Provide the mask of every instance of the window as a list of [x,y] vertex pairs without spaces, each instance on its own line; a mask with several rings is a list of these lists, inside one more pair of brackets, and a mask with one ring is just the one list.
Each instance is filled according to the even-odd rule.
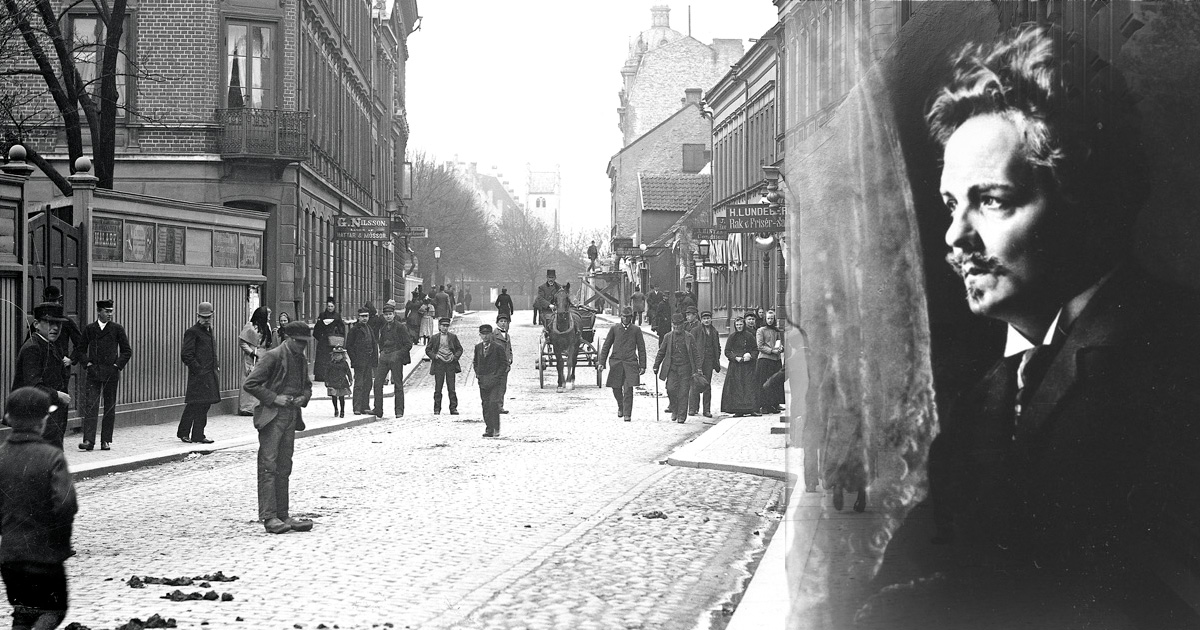
[[226,52],[225,59],[226,107],[273,108],[275,74],[273,54],[273,25],[228,20],[226,27]]
[[[86,91],[92,95],[99,107],[100,80],[98,75],[102,62],[102,53],[106,36],[105,24],[97,16],[71,16],[70,21],[71,38],[73,43],[72,54],[78,71],[84,83]],[[130,39],[130,23],[128,19],[122,31],[122,40],[119,45],[121,51],[117,56],[115,75],[117,92],[117,102],[120,107],[118,119],[123,117],[128,97],[126,76],[128,43]]]
[[682,170],[686,173],[697,173],[701,171],[708,162],[709,157],[707,153],[705,144],[683,144],[683,159]]

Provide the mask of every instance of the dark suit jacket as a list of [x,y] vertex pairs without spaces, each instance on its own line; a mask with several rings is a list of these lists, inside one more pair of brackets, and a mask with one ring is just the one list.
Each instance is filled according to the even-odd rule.
[[191,404],[215,404],[221,402],[221,396],[218,376],[219,364],[212,330],[197,323],[190,327],[185,333],[181,350],[181,359],[188,369],[187,387],[184,402]]
[[947,416],[931,448],[929,470],[933,500],[938,512],[954,522],[956,552],[1000,571],[1069,571],[1073,581],[1083,577],[1113,583],[1110,595],[1130,592],[1131,584],[1146,585],[1131,559],[1146,556],[1143,545],[1164,549],[1168,557],[1182,559],[1200,509],[1200,494],[1193,489],[1200,476],[1200,377],[1195,304],[1186,292],[1161,286],[1130,267],[1119,269],[1096,293],[1071,327],[1017,429],[1014,410],[1016,357],[999,362],[976,388],[966,394]]
[[[283,408],[274,404],[276,396],[283,392],[288,376],[288,367],[287,354],[291,351],[286,344],[282,344],[264,354],[246,378],[243,389],[259,400],[260,404],[255,407],[253,425],[257,430],[261,430],[274,420]],[[302,360],[304,367],[303,374],[304,382],[303,393],[295,400],[294,408],[306,407],[311,395],[312,383],[308,376],[307,359]],[[297,408],[297,419],[296,430],[304,430],[305,426]]]
[[408,365],[411,361],[410,351],[413,345],[412,340],[404,323],[397,319],[390,323],[385,322],[379,332],[379,350],[380,354],[387,352],[398,352],[401,364]]
[[426,355],[430,358],[431,362],[430,373],[435,374],[439,372],[453,374],[461,371],[459,360],[464,351],[457,337],[454,333],[447,332],[450,349],[453,355],[452,361],[445,363],[436,358],[439,350],[441,337],[439,331],[431,336],[426,346]]
[[[699,347],[691,335],[683,331],[677,333],[673,331],[667,333],[660,344],[654,364],[654,370],[661,380],[665,380],[682,377],[690,378],[701,369],[701,361]],[[683,374],[677,374],[672,369],[672,353],[674,344],[682,342],[686,344],[688,363],[688,368]]]
[[131,358],[132,350],[125,331],[121,325],[111,321],[102,330],[97,321],[88,324],[83,330],[81,343],[77,347],[72,361],[84,364],[88,378],[105,382],[120,373]]
[[356,322],[350,328],[345,341],[352,368],[359,369],[376,367],[378,360],[378,348],[375,330],[369,324],[361,324]]
[[52,396],[53,400],[58,401],[58,393],[67,391],[67,378],[63,369],[62,356],[58,345],[50,342],[37,333],[33,333],[24,343],[18,353],[12,387],[13,391],[21,387],[30,386],[39,388]]
[[480,389],[489,389],[503,382],[503,378],[508,371],[509,367],[508,358],[504,346],[493,341],[485,355],[484,350],[484,344],[481,342],[475,346],[473,364]]
[[636,386],[640,384],[639,374],[647,367],[647,358],[644,335],[640,327],[631,324],[627,330],[619,323],[610,327],[601,348],[598,364],[602,366],[607,364],[610,369],[609,376],[606,381],[606,386],[611,387]]

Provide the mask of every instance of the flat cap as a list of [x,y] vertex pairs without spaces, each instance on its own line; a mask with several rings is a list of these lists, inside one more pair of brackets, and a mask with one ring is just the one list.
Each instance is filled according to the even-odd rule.
[[292,321],[282,327],[282,333],[290,339],[296,339],[306,341],[311,341],[313,337],[308,325],[304,322],[298,321]]
[[673,325],[677,324],[681,324],[685,321],[683,316],[677,313],[674,313],[671,318],[671,322]]

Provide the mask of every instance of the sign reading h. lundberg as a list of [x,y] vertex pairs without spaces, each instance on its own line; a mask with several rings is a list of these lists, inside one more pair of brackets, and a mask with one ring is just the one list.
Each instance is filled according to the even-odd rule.
[[357,217],[337,216],[335,220],[334,240],[347,241],[381,241],[386,242],[391,239],[390,222],[389,217]]
[[725,207],[725,216],[717,216],[717,226],[731,233],[777,232],[785,230],[785,209],[781,206],[772,206],[768,204],[730,204]]

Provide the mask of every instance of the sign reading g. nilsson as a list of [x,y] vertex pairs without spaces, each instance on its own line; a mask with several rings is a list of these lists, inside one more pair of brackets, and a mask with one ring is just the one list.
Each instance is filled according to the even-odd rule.
[[335,218],[334,240],[341,241],[382,241],[387,243],[391,238],[389,217],[355,217],[339,216]]
[[772,206],[768,204],[729,204],[724,207],[725,216],[717,216],[717,227],[725,229],[731,233],[748,233],[781,231],[785,229],[785,209],[781,206]]

